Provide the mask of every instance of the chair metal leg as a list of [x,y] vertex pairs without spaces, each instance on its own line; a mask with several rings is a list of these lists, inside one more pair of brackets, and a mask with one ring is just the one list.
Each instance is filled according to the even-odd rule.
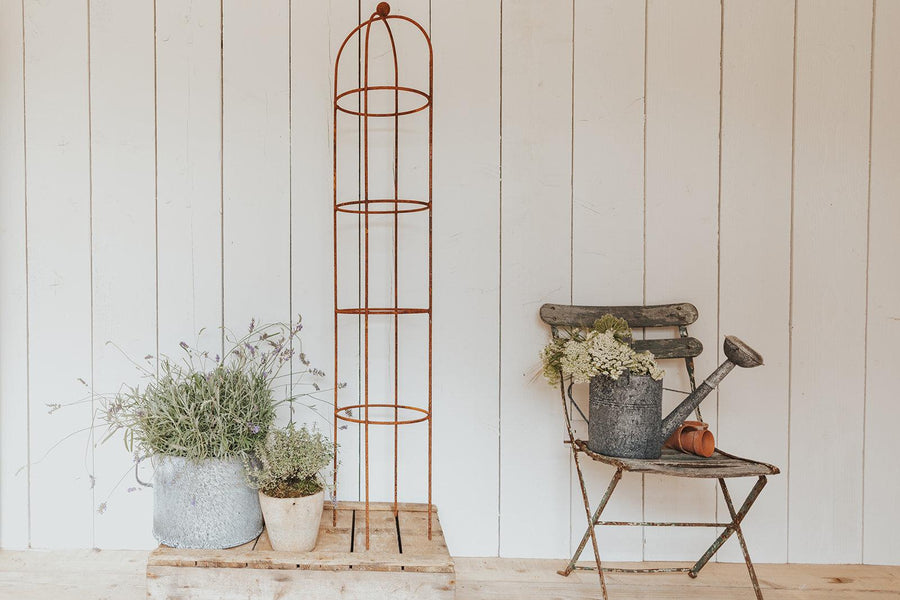
[[724,479],[720,478],[719,483],[732,517],[732,521],[695,564],[689,572],[690,577],[696,578],[699,572],[732,534],[736,532],[741,543],[757,597],[761,600],[762,598],[755,572],[752,567],[740,527],[741,523],[766,484],[768,479],[761,475],[743,503],[739,511],[735,513]]
[[605,493],[598,506],[587,528],[579,545],[565,569],[558,571],[560,575],[567,576],[575,570],[575,566],[581,555],[594,528],[597,524],[603,511],[622,476],[622,469],[617,469],[612,478]]
[[[590,521],[592,517],[586,488],[579,460],[575,437],[572,427],[565,396],[564,383],[560,380],[560,389],[567,431],[571,446],[570,446],[577,473],[585,509],[586,518]],[[594,552],[596,565],[603,599],[608,600],[608,593],[601,561],[599,554],[595,531],[593,527],[589,527],[589,534]]]
[[[724,498],[733,522],[736,521],[735,528],[735,533],[738,538],[753,587],[758,600],[763,600],[763,596],[759,585],[757,576],[739,523],[738,515],[735,511],[730,494],[725,484],[724,480],[720,480],[722,492]],[[765,484],[766,478],[763,476],[761,480],[760,490]]]

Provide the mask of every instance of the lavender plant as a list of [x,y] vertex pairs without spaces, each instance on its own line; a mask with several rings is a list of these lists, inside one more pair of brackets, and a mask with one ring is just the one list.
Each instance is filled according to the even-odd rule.
[[[243,336],[227,330],[222,333],[227,350],[223,356],[180,342],[180,356],[146,355],[141,363],[124,354],[136,367],[143,384],[123,384],[117,393],[94,393],[70,403],[47,404],[50,414],[73,405],[91,402],[96,406],[90,424],[62,438],[32,465],[41,462],[63,442],[88,431],[88,449],[95,438],[103,443],[120,433],[135,462],[152,455],[172,455],[195,460],[210,458],[245,457],[257,448],[272,427],[279,406],[287,405],[292,423],[297,405],[303,405],[325,421],[330,420],[318,412],[319,405],[326,405],[330,416],[332,402],[318,398],[318,393],[332,391],[320,387],[318,381],[326,374],[312,365],[301,347],[302,319],[298,317],[297,322],[259,325],[253,319]],[[107,500],[130,472],[133,465],[124,471],[110,490]],[[88,479],[93,489],[97,480],[88,465]],[[104,513],[108,504],[105,500],[99,503],[98,512]]]
[[[161,355],[157,361],[153,355],[145,355],[143,363],[134,362],[144,383],[135,385],[125,384],[114,394],[94,393],[84,401],[94,400],[97,406],[91,428],[102,430],[101,443],[121,432],[127,449],[137,458],[158,454],[172,455],[196,460],[239,456],[252,452],[273,424],[278,406],[288,404],[292,421],[296,402],[309,401],[307,406],[315,411],[317,403],[328,403],[316,396],[321,389],[316,380],[324,376],[324,372],[311,366],[300,344],[301,321],[299,317],[295,324],[273,323],[259,326],[252,319],[246,333],[238,337],[228,330],[224,336],[229,349],[221,356],[191,346],[184,341],[180,343],[181,357]],[[290,371],[295,356],[302,368]],[[53,404],[48,406],[52,413],[65,405]]]
[[550,384],[558,384],[562,378],[571,378],[576,383],[585,383],[595,376],[606,376],[616,381],[625,371],[637,375],[648,375],[657,380],[662,379],[664,371],[659,368],[653,355],[649,351],[637,354],[631,346],[632,332],[625,321],[608,314],[598,319],[591,328],[568,328],[563,330],[561,335],[553,338],[541,352],[543,373]]

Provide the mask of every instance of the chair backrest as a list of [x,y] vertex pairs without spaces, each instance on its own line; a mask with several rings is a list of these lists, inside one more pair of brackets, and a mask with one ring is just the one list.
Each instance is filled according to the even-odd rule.
[[699,355],[704,350],[700,341],[687,335],[687,326],[695,322],[699,316],[696,307],[689,303],[646,306],[582,306],[551,304],[544,304],[540,310],[540,318],[552,327],[554,335],[559,327],[589,327],[604,314],[609,314],[626,320],[631,328],[678,327],[680,337],[663,339],[635,340],[632,345],[639,353],[648,350],[660,359],[680,358],[689,359]]

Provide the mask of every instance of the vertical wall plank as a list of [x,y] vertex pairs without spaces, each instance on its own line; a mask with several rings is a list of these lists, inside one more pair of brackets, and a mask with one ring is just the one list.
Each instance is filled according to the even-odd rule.
[[[749,372],[734,372],[720,387],[717,444],[725,450],[787,468],[788,446],[791,142],[793,64],[793,0],[768,0],[751,3],[730,0],[724,4],[724,19],[720,250],[720,336],[736,334],[764,355],[765,366]],[[743,525],[755,560],[762,562],[785,562],[787,549],[787,474],[772,478]],[[737,543],[724,546],[718,558],[736,561],[744,560]],[[734,496],[742,496],[753,481],[736,481],[729,486]],[[720,499],[718,514],[727,516],[727,509]]]
[[[643,299],[644,226],[643,187],[644,3],[624,0],[576,3],[574,24],[573,213],[573,303],[594,305],[641,304]],[[605,560],[641,560],[643,541],[641,528],[598,528],[599,540]],[[632,474],[621,481],[604,515],[607,520],[640,521],[642,505],[642,477]],[[583,471],[593,502],[599,501],[615,469],[588,461],[583,463]],[[586,519],[577,475],[572,471],[572,544],[577,546],[585,531]],[[582,435],[587,436],[587,424],[575,413],[576,427]],[[583,395],[582,409],[587,414],[587,385],[578,391]],[[593,554],[589,544],[583,557],[588,560]]]
[[25,65],[28,222],[29,331],[31,458],[31,544],[36,547],[84,547],[92,544],[93,494],[89,478],[94,453],[85,434],[69,438],[51,451],[52,447],[69,434],[91,424],[91,403],[78,405],[49,416],[46,404],[72,401],[87,395],[89,390],[78,382],[79,377],[91,385],[91,207],[88,50],[88,19],[86,3],[48,4],[30,1],[25,3]]
[[223,212],[224,244],[224,323],[237,335],[244,335],[252,317],[261,323],[290,320],[289,264],[290,260],[289,145],[289,96],[288,5],[284,1],[268,0],[251,4],[229,0],[224,3],[223,22],[224,39],[223,154],[224,199]]
[[[398,280],[395,284],[400,306],[427,306],[429,286],[428,275],[428,216],[424,213],[414,213],[398,219]],[[428,319],[419,316],[398,319],[398,388],[396,392],[399,403],[428,408]],[[428,192],[428,115],[424,111],[401,119],[398,167],[400,196],[426,199]],[[428,494],[427,454],[428,448],[428,428],[424,425],[401,427],[398,433],[398,497],[403,501],[424,501]],[[397,23],[392,28],[398,48],[400,77],[411,87],[428,90],[428,58],[427,45],[420,31],[413,26]],[[428,33],[431,29],[431,4],[414,0],[400,0],[391,3],[391,11],[415,19]],[[386,439],[384,456],[393,457],[391,428],[376,428]],[[393,464],[388,462],[382,479],[389,498],[392,494],[390,483],[393,471]],[[394,170],[389,167],[381,169],[386,184],[383,189],[389,195],[394,187],[388,182]],[[443,264],[435,263],[435,273],[441,273]],[[372,10],[373,4],[363,3],[363,10]],[[389,338],[385,347],[392,347],[393,338]],[[384,281],[390,281],[394,276],[387,274]],[[392,324],[388,329],[393,337],[394,329]],[[438,473],[434,476],[439,479],[444,473]],[[436,412],[434,422],[439,418]]]
[[[362,217],[342,213],[338,219],[336,231],[338,257],[337,268],[339,280],[337,304],[341,307],[362,306],[360,258]],[[339,112],[336,125],[338,146],[336,154],[338,170],[334,181],[338,202],[362,199],[360,167],[362,163],[361,142],[361,123],[359,118]],[[338,379],[348,385],[339,393],[338,404],[343,405],[361,403],[362,375],[360,364],[362,345],[362,318],[358,316],[341,316],[338,329]],[[338,499],[360,500],[362,491],[362,427],[357,424],[342,422],[338,424],[338,441],[341,447],[341,464],[338,474]],[[330,1],[331,54],[330,65],[333,69],[338,51],[345,38],[362,20],[360,2]],[[358,36],[348,41],[342,54],[337,86],[339,92],[360,87],[360,45]],[[358,111],[362,105],[359,97],[349,101],[349,106]],[[333,97],[333,88],[329,93],[329,98]]]
[[864,362],[868,134],[871,1],[801,1],[798,6],[795,138],[791,409],[789,555],[790,562],[858,562],[861,558],[862,469],[865,366]]
[[[468,0],[461,2],[433,2],[433,43],[435,47],[435,84],[437,100],[434,129],[435,250],[434,316],[435,452],[435,496],[451,552],[455,555],[487,556],[496,554],[498,546],[498,510],[496,499],[499,489],[498,449],[499,387],[498,309],[499,295],[499,177],[500,123],[499,119],[500,3]],[[477,481],[478,493],[459,493],[471,487]],[[467,431],[465,443],[459,443],[460,431]],[[476,345],[479,351],[463,351]]]
[[25,191],[24,98],[22,3],[7,2],[0,4],[0,97],[0,228],[0,344],[0,548],[22,548],[28,545],[28,483],[27,320]]
[[[331,259],[332,249],[331,103],[333,63],[330,51],[331,31],[322,25],[330,20],[329,3],[309,3],[292,0],[291,5],[291,255],[291,317],[303,316],[302,350],[313,362],[312,366],[327,371],[328,377],[320,385],[330,389],[333,365],[333,319],[331,295],[332,267]],[[330,434],[332,418],[331,411],[332,393],[318,394],[322,401],[311,399],[306,406],[297,405],[295,416],[298,421],[313,424]],[[297,387],[296,393],[314,391],[309,387]],[[296,360],[294,370],[299,373],[304,367]]]
[[550,11],[543,2],[532,0],[505,4],[502,19],[502,85],[501,308],[500,555],[507,556],[560,557],[569,549],[570,501],[569,455],[562,442],[564,433],[557,391],[533,376],[539,368],[539,351],[549,338],[549,329],[539,320],[538,311],[543,302],[569,302],[571,298],[570,256],[571,215],[572,1],[560,2]]
[[[93,198],[92,204],[93,336],[94,388],[99,393],[115,393],[124,381],[134,386],[142,382],[142,374],[131,361],[141,363],[148,372],[155,372],[155,360],[143,356],[156,354],[156,312],[154,58],[154,16],[152,3],[94,0],[90,3],[91,41],[91,127]],[[95,500],[106,505],[104,513],[95,520],[95,546],[108,548],[155,547],[151,532],[152,495],[142,490],[129,475],[134,461],[122,442],[120,434],[95,448]]]
[[871,151],[871,195],[869,219],[869,236],[866,410],[865,433],[865,501],[863,519],[863,561],[867,563],[900,564],[900,542],[896,534],[900,525],[896,510],[896,500],[900,494],[900,480],[890,475],[896,470],[889,462],[900,450],[894,426],[900,419],[900,409],[896,402],[896,391],[900,384],[893,351],[900,336],[900,283],[896,267],[897,245],[896,226],[900,221],[900,174],[897,169],[897,158],[900,154],[900,121],[895,110],[900,102],[900,42],[895,33],[900,25],[900,4],[893,2],[877,2],[874,45],[874,77]]
[[[399,215],[397,220],[398,258],[398,281],[394,282],[393,263],[394,216],[369,216],[369,306],[393,306],[395,288],[399,306],[428,306],[428,214],[423,212]],[[428,346],[428,319],[421,315],[407,315],[397,319],[398,344],[396,392],[394,381],[394,319],[389,316],[369,316],[369,401],[379,403],[385,397],[390,404],[396,394],[399,404],[427,408]],[[398,163],[397,170],[399,197],[428,200],[428,113],[424,111],[399,118]],[[425,501],[427,497],[427,425],[423,423],[398,428],[398,496],[401,501]],[[369,158],[368,185],[370,199],[393,197],[393,178],[394,121],[386,118],[370,118],[368,122]],[[428,91],[428,58],[427,45],[419,29],[407,22],[393,19],[390,23],[398,54],[399,84]],[[370,500],[393,500],[394,428],[377,426],[369,428],[369,470]],[[393,60],[384,24],[375,23],[370,30],[369,85],[393,85]],[[391,14],[405,16],[415,20],[428,32],[430,25],[430,3],[413,0],[391,1]],[[392,95],[376,93],[369,94],[370,111],[393,111]],[[393,418],[392,409],[370,409],[371,418]],[[369,18],[376,3],[362,2],[361,7],[362,19]],[[400,94],[401,107],[414,103],[408,95]]]
[[[336,30],[344,26],[349,29],[356,20],[356,2],[346,10],[338,9],[341,19],[336,18],[333,3],[309,3],[292,0],[291,8],[291,317],[303,316],[302,350],[315,367],[326,371],[327,377],[319,383],[323,389],[332,389],[334,352],[332,280],[333,276],[332,252],[332,106],[334,54],[345,33]],[[337,490],[342,498],[357,499],[357,472],[358,446],[355,437],[342,430],[338,436],[341,482]],[[328,391],[296,404],[296,421],[315,425],[332,437],[332,412],[333,392]],[[296,359],[293,367],[298,376],[305,367]],[[295,388],[296,393],[313,391],[309,386]],[[304,376],[305,381],[315,380]]]
[[[179,342],[199,343],[209,350],[220,350],[220,327],[222,316],[221,257],[221,128],[220,54],[221,50],[220,5],[219,0],[200,0],[188,3],[177,0],[157,0],[157,96],[158,190],[157,212],[159,321],[159,352],[177,356]],[[200,341],[195,337],[202,327],[208,330]]]
[[[719,342],[717,338],[717,253],[720,3],[715,0],[691,0],[677,3],[651,0],[648,6],[646,176],[646,303],[651,304],[688,300],[698,307],[700,320],[689,329],[704,345],[705,351],[696,362],[698,376],[703,377],[715,367]],[[715,491],[711,482],[645,477],[645,517],[649,520],[711,520],[715,513]],[[700,530],[677,531],[667,528],[649,528],[645,533],[647,560],[675,559],[702,553],[709,544],[709,532]],[[688,390],[683,361],[668,361],[665,387]],[[702,404],[703,417],[716,428],[716,407],[714,397]],[[683,397],[674,393],[665,401],[663,414]]]

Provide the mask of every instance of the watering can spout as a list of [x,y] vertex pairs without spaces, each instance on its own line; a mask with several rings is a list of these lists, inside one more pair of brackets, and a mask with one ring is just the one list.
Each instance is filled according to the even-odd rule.
[[762,356],[738,338],[734,336],[726,336],[724,343],[724,351],[726,359],[697,389],[681,402],[662,422],[661,440],[666,440],[688,417],[697,407],[719,384],[734,367],[752,368],[763,364]]

